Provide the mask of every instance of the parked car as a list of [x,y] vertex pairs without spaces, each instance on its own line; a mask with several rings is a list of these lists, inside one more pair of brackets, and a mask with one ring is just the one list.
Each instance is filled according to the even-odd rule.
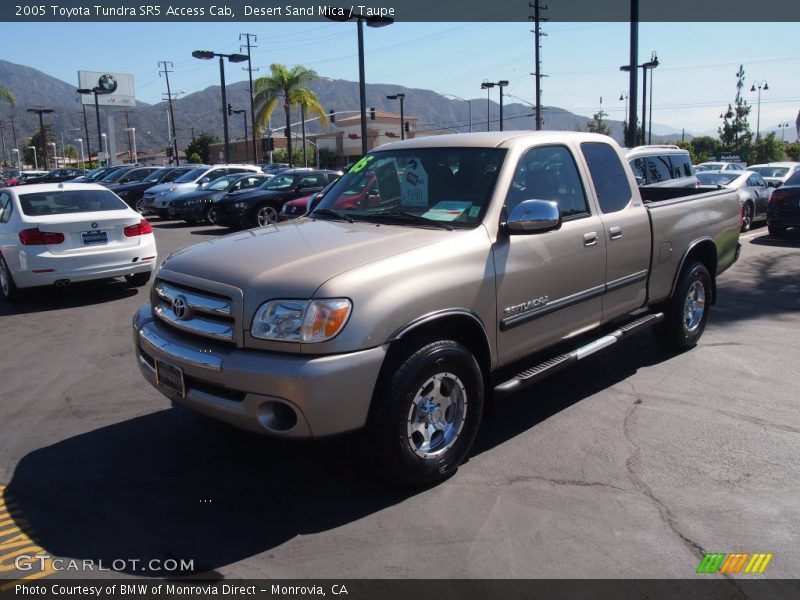
[[136,183],[142,180],[151,174],[161,169],[155,165],[151,167],[137,167],[125,168],[114,171],[97,182],[110,189],[115,189],[122,185],[130,183]]
[[73,183],[97,183],[98,181],[112,172],[123,168],[129,165],[104,165],[91,170],[84,174],[70,180]]
[[282,172],[268,180],[256,189],[228,194],[217,201],[214,207],[213,222],[218,225],[234,228],[263,226],[276,223],[282,206],[286,201],[320,191],[327,185],[342,174],[340,171],[294,169]]
[[706,161],[695,166],[695,171],[743,171],[744,167],[739,164],[731,162],[718,162]]
[[144,195],[145,202],[147,209],[163,218],[167,218],[169,202],[185,194],[195,191],[202,185],[229,174],[259,173],[260,168],[250,165],[194,165],[192,169],[170,183],[159,184],[147,190]]
[[[132,340],[141,375],[167,399],[246,430],[282,438],[317,438],[362,429],[366,459],[392,481],[418,484],[439,481],[453,473],[468,454],[479,430],[485,402],[513,393],[651,326],[661,344],[675,351],[693,348],[702,337],[716,293],[715,279],[738,259],[740,210],[734,190],[638,188],[622,151],[609,136],[586,133],[509,131],[433,136],[389,143],[370,151],[330,190],[307,218],[193,244],[171,254],[159,267],[150,300],[134,314]],[[370,208],[335,209],[336,204],[358,179],[376,177],[379,200]],[[671,192],[676,201],[649,201],[652,192]]]
[[46,172],[42,175],[38,176],[35,175],[29,178],[26,178],[22,183],[26,184],[39,183],[56,183],[73,179],[76,177],[83,175],[87,172],[85,169],[73,168],[60,168]]
[[737,190],[739,201],[742,207],[742,219],[741,232],[749,231],[754,221],[765,221],[769,199],[773,191],[759,174],[749,170],[743,171],[729,170],[727,171],[701,171],[696,175],[702,187],[714,188],[719,186]]
[[114,192],[128,204],[132,208],[141,214],[146,214],[147,211],[143,197],[146,190],[160,183],[167,183],[172,181],[194,168],[190,166],[180,166],[178,167],[163,167],[158,169],[139,181],[118,185],[120,186],[114,188]]
[[788,228],[800,228],[800,171],[793,174],[780,188],[774,190],[771,196],[767,211],[767,223],[769,234],[775,237],[781,237],[785,235]]
[[800,162],[771,162],[747,167],[748,170],[756,172],[764,178],[770,187],[776,188],[782,185],[793,175],[800,170]]
[[697,187],[698,181],[694,174],[689,152],[674,145],[645,145],[626,150],[626,156],[633,172],[637,183],[641,187],[647,186],[654,187]]
[[6,179],[3,183],[7,186],[25,185],[30,181],[44,176],[49,172],[38,170],[19,170],[21,171],[16,171],[14,175]]
[[5,300],[14,300],[22,288],[53,285],[63,287],[73,282],[124,276],[131,285],[142,286],[148,282],[157,262],[156,244],[150,224],[118,198],[113,192],[97,184],[62,183],[55,184],[34,184],[0,190],[0,289]]
[[[380,195],[378,191],[376,178],[372,174],[351,179],[348,188],[342,192],[332,208],[336,210],[366,208],[375,207],[380,201]],[[298,198],[289,201],[284,204],[279,215],[279,221],[285,221],[302,216],[310,212],[322,199],[329,189],[335,185],[338,178],[321,191],[311,195]]]
[[189,223],[204,221],[212,222],[209,212],[213,209],[214,201],[229,193],[256,188],[270,178],[264,173],[249,173],[244,175],[238,174],[227,175],[202,185],[199,190],[182,195],[180,198],[170,201],[167,209],[169,218],[183,220]]

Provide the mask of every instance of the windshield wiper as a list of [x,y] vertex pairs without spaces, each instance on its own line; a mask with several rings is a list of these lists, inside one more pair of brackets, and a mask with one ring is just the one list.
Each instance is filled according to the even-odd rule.
[[392,209],[371,214],[369,217],[378,218],[385,218],[397,220],[403,220],[412,221],[416,223],[448,230],[453,231],[453,226],[446,222],[428,219],[420,215],[405,211]]
[[327,208],[318,208],[312,211],[312,219],[314,215],[327,215],[342,220],[344,220],[350,223],[355,223],[354,219],[348,215],[339,211]]

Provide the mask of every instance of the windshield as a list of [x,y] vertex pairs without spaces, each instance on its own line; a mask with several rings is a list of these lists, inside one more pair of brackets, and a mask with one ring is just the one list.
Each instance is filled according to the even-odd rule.
[[142,180],[144,182],[153,183],[157,182],[168,172],[162,169],[158,169],[160,170],[155,171]]
[[295,180],[299,176],[296,174],[286,174],[280,175],[280,174],[268,180],[260,186],[260,189],[269,190],[285,190],[291,188]]
[[205,168],[196,168],[189,171],[180,177],[175,180],[176,183],[188,183],[193,182],[197,179],[201,177],[209,169]]
[[117,181],[127,174],[133,170],[131,169],[120,168],[120,169],[114,171],[110,173],[106,176],[101,178],[101,181],[108,183],[109,182],[113,182]]
[[362,158],[327,192],[312,214],[313,217],[328,218],[343,215],[350,219],[420,226],[441,226],[446,223],[449,228],[473,228],[480,223],[487,209],[505,153],[504,149],[444,147],[375,152]]
[[789,169],[788,167],[773,167],[749,167],[748,170],[752,171],[757,173],[763,177],[784,177],[788,173]]
[[800,185],[800,171],[796,171],[792,176],[788,178],[784,184],[785,186],[789,186]]
[[741,175],[740,173],[730,173],[716,172],[702,171],[695,174],[702,185],[726,185],[730,183]]
[[202,185],[201,189],[205,190],[220,191],[225,190],[235,181],[241,177],[241,174],[232,175],[224,176],[215,180]]
[[97,180],[102,177],[110,171],[114,169],[114,167],[108,167],[104,166],[102,167],[98,167],[83,175],[83,177],[89,180],[93,181]]
[[20,205],[23,213],[29,216],[52,215],[86,212],[120,210],[126,209],[127,205],[109,190],[60,190],[59,191],[25,194],[20,196]]

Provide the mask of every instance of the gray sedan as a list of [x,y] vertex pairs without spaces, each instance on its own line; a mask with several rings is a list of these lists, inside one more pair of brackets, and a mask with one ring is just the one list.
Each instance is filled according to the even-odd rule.
[[700,182],[700,187],[724,187],[738,190],[743,209],[743,216],[741,230],[743,232],[748,231],[755,220],[766,220],[766,213],[772,190],[762,176],[752,171],[730,171],[700,171],[695,174]]

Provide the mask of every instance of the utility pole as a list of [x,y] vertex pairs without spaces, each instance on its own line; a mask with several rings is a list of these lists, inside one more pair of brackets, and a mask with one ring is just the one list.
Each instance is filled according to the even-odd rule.
[[541,21],[549,20],[540,16],[540,10],[547,10],[548,6],[540,6],[539,0],[535,0],[533,4],[529,3],[529,7],[533,8],[534,12],[533,16],[528,18],[534,21],[534,30],[532,30],[535,36],[535,111],[536,130],[542,130],[541,105],[541,78],[546,76],[541,73],[541,61],[540,56],[541,42],[540,38],[548,35],[540,30]]
[[636,146],[637,142],[637,105],[638,43],[639,0],[630,0],[630,23],[629,92],[630,104],[629,102],[628,134],[625,141],[625,145],[630,148]]
[[[247,41],[246,43],[248,62],[247,70],[249,75],[250,108],[252,129],[252,147],[254,164],[258,164],[257,149],[257,140],[255,123],[254,104],[253,78],[252,74],[254,70],[252,66],[251,49],[258,46],[251,46],[251,36],[254,41],[258,41],[256,35],[248,33],[238,35],[240,42],[245,35]],[[247,137],[247,133],[245,130],[245,140]],[[242,48],[240,45],[240,53]]]
[[167,67],[173,67],[173,63],[170,61],[158,61],[159,67],[163,67],[163,71],[159,70],[159,75],[164,74],[167,88],[167,96],[171,125],[172,144],[174,149],[174,158],[176,167],[180,165],[178,151],[177,138],[175,130],[175,123],[172,100],[173,97],[171,93],[168,75],[171,71]]
[[14,148],[20,148],[17,144],[17,139],[15,125],[15,121],[14,117],[10,117],[9,119],[11,126],[14,144]]

